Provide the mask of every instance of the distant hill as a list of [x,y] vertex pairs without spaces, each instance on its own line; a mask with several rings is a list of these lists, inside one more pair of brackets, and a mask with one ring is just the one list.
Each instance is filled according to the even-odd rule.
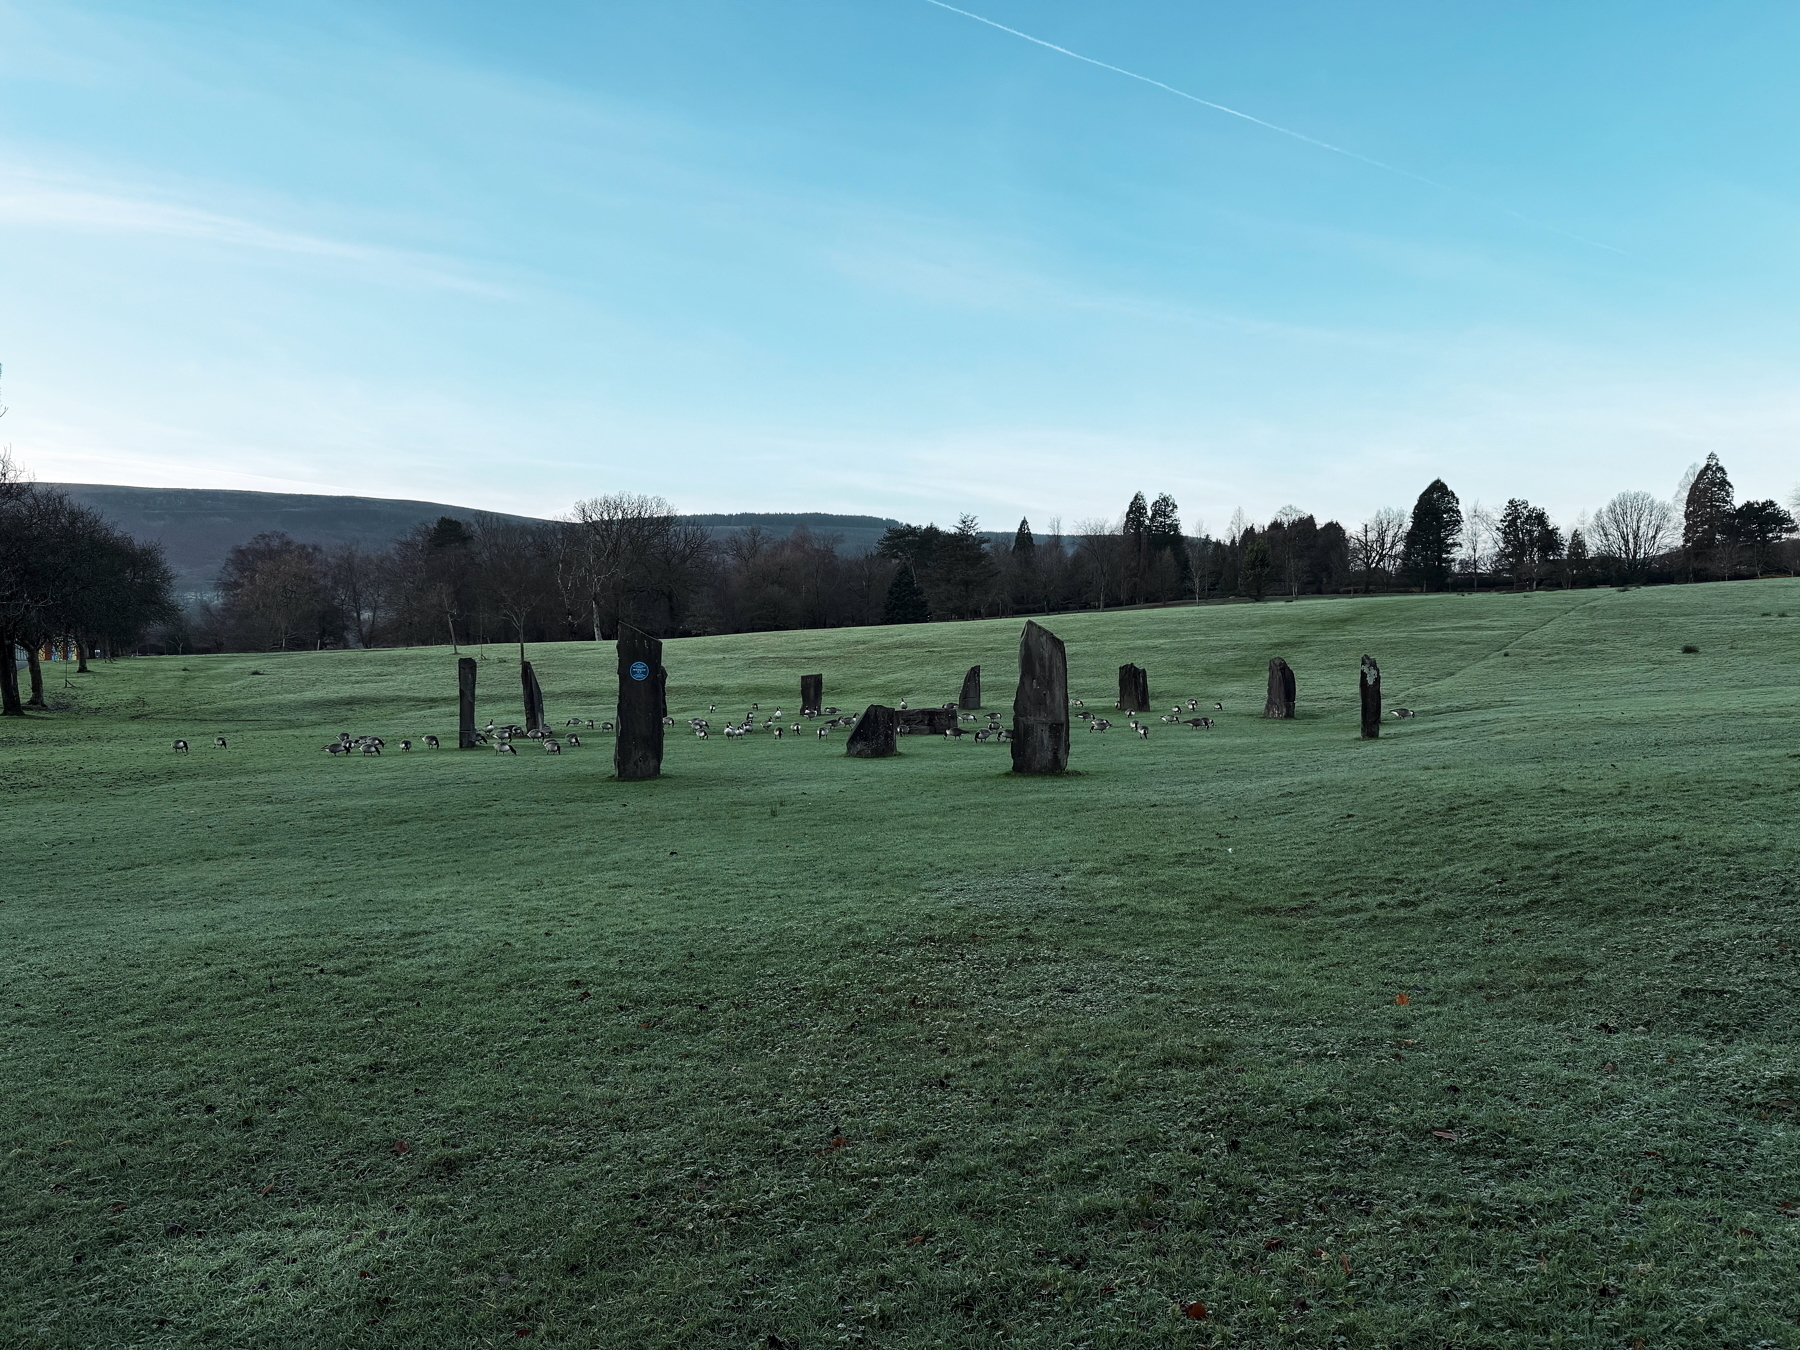
[[[136,539],[161,542],[177,579],[177,591],[185,597],[209,593],[230,548],[266,531],[282,531],[301,541],[329,547],[352,542],[381,547],[406,534],[418,523],[448,516],[467,521],[482,513],[513,520],[534,519],[434,502],[360,497],[209,489],[171,489],[71,483],[45,484],[96,510]],[[815,534],[836,536],[840,547],[852,553],[873,547],[885,529],[899,522],[871,516],[818,513],[735,513],[683,517],[725,536],[756,528],[781,539],[802,527]]]

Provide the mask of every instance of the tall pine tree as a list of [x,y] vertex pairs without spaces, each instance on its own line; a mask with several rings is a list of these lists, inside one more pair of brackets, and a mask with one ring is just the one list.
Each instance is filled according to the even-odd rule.
[[1691,581],[1699,572],[1712,570],[1720,559],[1724,537],[1728,533],[1734,508],[1734,489],[1716,453],[1709,455],[1690,486],[1684,506],[1683,548]]
[[901,566],[889,587],[884,606],[884,622],[893,624],[925,622],[930,616],[925,595],[914,573],[912,566],[908,563]]
[[1435,479],[1420,495],[1415,505],[1402,550],[1402,569],[1426,591],[1447,586],[1463,523],[1459,499],[1441,479]]

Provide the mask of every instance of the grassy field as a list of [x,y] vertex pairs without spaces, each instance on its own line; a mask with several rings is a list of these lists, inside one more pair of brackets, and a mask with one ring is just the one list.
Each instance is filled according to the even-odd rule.
[[[894,760],[849,761],[838,738],[672,739],[660,782],[613,783],[608,737],[562,755],[396,751],[402,736],[454,735],[455,664],[447,650],[130,660],[48,683],[67,709],[0,726],[4,798],[0,1077],[0,1344],[10,1346],[958,1346],[1800,1347],[1800,906],[1800,581],[1644,590],[1337,600],[1056,617],[1078,696],[1109,712],[1121,662],[1147,665],[1155,698],[1222,701],[1216,731],[1076,733],[1068,777],[1012,779],[1004,746],[914,738]],[[688,640],[667,647],[672,713],[795,707],[798,675],[823,670],[828,703],[942,702],[981,661],[991,708],[1010,706],[1016,621]],[[610,715],[611,647],[534,647],[551,717]],[[1372,743],[1356,739],[1357,660],[1381,661],[1388,701],[1420,710]],[[515,650],[488,648],[481,669],[482,716],[520,717]],[[1259,720],[1268,657],[1296,668],[1300,719]],[[387,738],[382,758],[321,754],[340,729]]]

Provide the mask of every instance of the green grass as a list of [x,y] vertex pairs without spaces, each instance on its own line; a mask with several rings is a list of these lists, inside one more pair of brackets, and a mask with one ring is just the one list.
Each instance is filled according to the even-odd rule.
[[[892,761],[847,760],[840,740],[672,738],[660,782],[611,782],[609,738],[556,757],[396,750],[400,737],[454,733],[454,665],[446,650],[130,660],[49,685],[67,710],[2,726],[0,1053],[0,1343],[9,1346],[947,1346],[1800,1346],[1800,1073],[1796,1044],[1800,616],[1800,582],[1629,591],[1361,599],[1057,617],[1078,695],[1109,711],[1121,662],[1146,664],[1155,696],[1224,701],[1215,732],[1076,733],[1069,777],[1012,779],[1003,747],[916,738]],[[667,646],[673,713],[794,705],[799,674],[822,669],[830,703],[941,702],[979,660],[993,708],[1010,704],[1016,622],[688,640]],[[610,647],[534,647],[552,718],[609,714]],[[1421,710],[1371,743],[1356,739],[1357,658],[1381,660],[1388,702]],[[513,652],[490,648],[481,669],[482,716],[520,716]],[[1301,718],[1258,719],[1269,656],[1297,669]],[[320,754],[340,729],[387,738],[381,759]]]

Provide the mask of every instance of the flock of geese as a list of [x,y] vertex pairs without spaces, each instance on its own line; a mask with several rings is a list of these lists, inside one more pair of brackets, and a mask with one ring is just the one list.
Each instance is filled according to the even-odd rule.
[[[491,718],[474,741],[490,745],[497,754],[516,755],[515,738],[538,742],[546,754],[561,755],[565,746],[580,748],[580,728],[607,734],[615,731],[615,722],[590,718],[568,718],[560,738],[547,729],[496,724]],[[802,720],[784,724],[782,708],[764,715],[755,701],[741,722],[726,722],[720,730],[726,738],[736,739],[759,733],[778,739],[801,736],[805,730]],[[1007,743],[1013,733],[1002,725],[998,711],[988,711],[986,725],[977,729],[959,724],[980,722],[982,715],[972,712],[958,713],[958,724],[941,732],[945,739],[955,740],[971,734],[975,742]],[[380,736],[343,733],[320,748],[331,756],[380,755],[387,744]],[[1192,698],[1176,703],[1159,719],[1163,724],[1184,725],[1196,730],[1212,730],[1216,724],[1212,717],[1199,714],[1200,701]],[[802,712],[804,721],[829,718],[816,728],[816,738],[826,740],[834,730],[852,728],[857,718],[827,706],[817,712]],[[1086,721],[1088,732],[1104,732],[1114,727],[1112,720],[1087,710],[1083,699],[1075,698],[1068,702],[1075,719]],[[695,738],[707,739],[712,732],[711,716],[717,713],[717,703],[708,706],[709,717],[690,717],[686,722]],[[1143,740],[1149,739],[1151,726],[1128,713],[1125,725]],[[437,735],[424,735],[418,743],[434,751],[442,746]],[[1416,711],[1402,707],[1389,710],[1395,719],[1415,718]],[[172,748],[178,753],[189,753],[189,741],[176,738]],[[414,740],[401,739],[397,747],[404,753],[414,748]],[[215,749],[228,749],[227,736],[214,737]],[[664,727],[674,727],[677,719],[666,715],[662,720]],[[911,726],[901,725],[899,734],[915,734]],[[908,710],[905,698],[898,701],[898,711]],[[941,710],[955,711],[955,703],[944,703]],[[1212,710],[1223,711],[1223,702],[1214,702]]]

